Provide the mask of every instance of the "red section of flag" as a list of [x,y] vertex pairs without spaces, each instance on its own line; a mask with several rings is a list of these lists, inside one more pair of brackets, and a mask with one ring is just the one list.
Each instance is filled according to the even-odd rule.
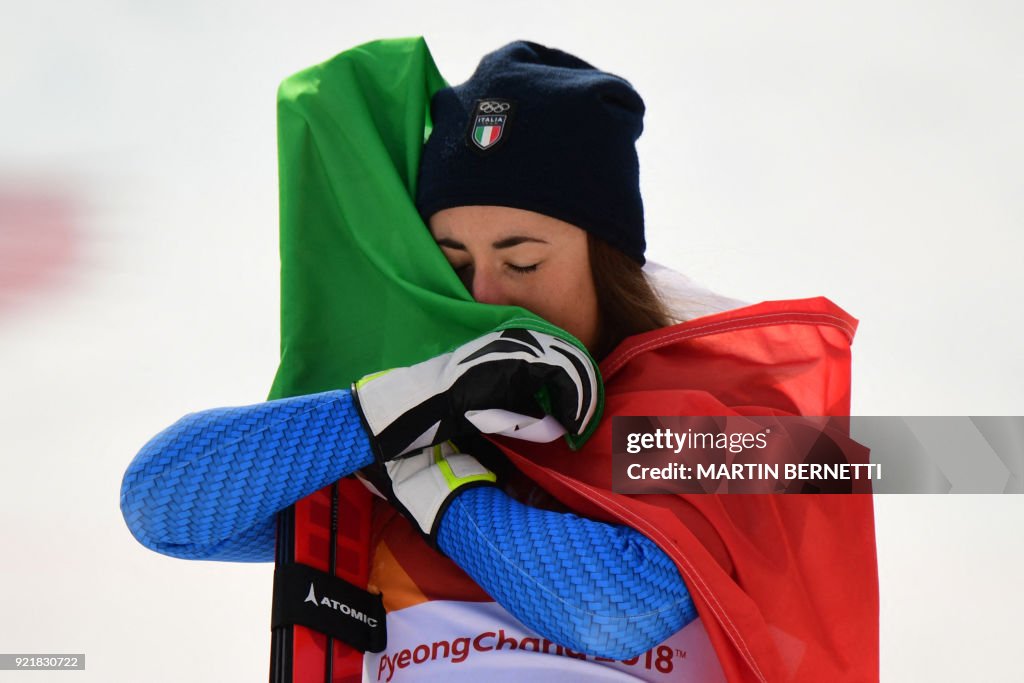
[[[868,495],[715,495],[693,494],[630,496],[612,492],[612,421],[606,418],[582,451],[568,457],[563,444],[528,444],[511,439],[495,440],[515,465],[571,509],[588,517],[631,526],[648,536],[673,558],[691,592],[729,681],[861,682],[879,679],[878,587],[872,498]],[[824,298],[795,301],[769,302],[730,311],[629,338],[600,365],[606,388],[606,415],[848,415],[850,394],[850,345],[857,321]]]

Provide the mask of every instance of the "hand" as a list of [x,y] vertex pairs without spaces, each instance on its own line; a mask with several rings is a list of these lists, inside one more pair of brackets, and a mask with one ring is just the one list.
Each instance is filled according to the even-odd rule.
[[[358,381],[352,388],[379,461],[385,462],[419,449],[455,438],[497,414],[513,418],[512,428],[503,432],[514,436],[516,428],[536,421],[543,413],[537,396],[545,390],[550,414],[569,434],[578,435],[585,433],[596,417],[599,398],[598,372],[595,364],[588,354],[570,343],[545,333],[519,328],[512,328],[485,335],[450,352],[415,365],[372,374]],[[532,440],[549,440],[557,435],[552,435]]]
[[432,547],[436,547],[437,527],[448,505],[457,494],[468,487],[496,485],[495,474],[481,465],[472,455],[460,453],[449,441],[394,460],[369,466],[358,473],[367,488],[388,500],[408,519],[416,525]]

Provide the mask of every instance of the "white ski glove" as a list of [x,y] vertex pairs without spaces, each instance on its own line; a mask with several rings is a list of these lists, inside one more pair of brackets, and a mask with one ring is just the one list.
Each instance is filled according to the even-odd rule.
[[469,487],[495,485],[496,475],[480,464],[473,456],[461,453],[448,441],[392,461],[372,465],[361,470],[357,475],[370,490],[389,501],[408,519],[418,526],[430,545],[435,548],[439,521],[448,505],[456,494]]
[[[585,435],[596,420],[602,395],[595,361],[579,347],[548,334],[520,328],[512,328],[484,335],[447,353],[415,365],[371,374],[356,382],[352,389],[379,462],[385,462],[425,447],[454,439],[470,430],[502,434],[535,441],[551,441],[566,431],[575,436]],[[545,419],[542,401],[552,416]]]

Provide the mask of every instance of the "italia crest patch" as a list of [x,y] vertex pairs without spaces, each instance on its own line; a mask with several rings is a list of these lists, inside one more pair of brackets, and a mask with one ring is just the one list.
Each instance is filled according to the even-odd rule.
[[506,130],[512,113],[513,107],[512,103],[507,100],[492,98],[479,100],[475,103],[469,131],[469,141],[477,148],[484,151],[493,149],[507,134]]

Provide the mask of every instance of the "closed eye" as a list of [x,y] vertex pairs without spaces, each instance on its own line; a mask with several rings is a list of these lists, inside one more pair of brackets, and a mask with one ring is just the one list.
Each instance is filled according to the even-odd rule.
[[507,267],[514,272],[523,274],[533,272],[537,270],[539,263],[526,266],[520,266],[512,264],[506,264]]

